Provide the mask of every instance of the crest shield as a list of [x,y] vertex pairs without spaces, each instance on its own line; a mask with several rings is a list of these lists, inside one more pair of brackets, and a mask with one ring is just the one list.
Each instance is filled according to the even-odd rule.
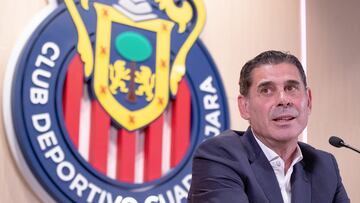
[[[150,123],[163,113],[169,101],[170,61],[170,43],[171,33],[174,23],[170,21],[162,19],[155,19],[138,22],[131,20],[113,7],[103,4],[95,3],[94,5],[98,19],[97,22],[97,35],[101,36],[96,39],[95,57],[93,81],[93,87],[96,97],[100,103],[113,120],[125,128],[130,131],[144,127]],[[137,64],[135,60],[131,61],[122,59],[116,60],[112,63],[110,59],[113,51],[110,47],[113,47],[114,37],[111,38],[113,27],[117,25],[123,25],[135,28],[137,30],[151,32],[154,36],[156,40],[154,55],[153,64],[145,65]],[[137,104],[134,98],[141,96],[141,99],[145,105]],[[135,47],[135,49],[140,49],[143,47]],[[125,101],[126,95],[129,95]],[[118,45],[116,48],[121,49]],[[120,35],[125,33],[118,33]]]
[[[92,79],[92,87],[94,95],[99,102],[115,123],[130,131],[140,129],[148,125],[163,113],[169,102],[170,95],[175,97],[178,90],[179,83],[184,77],[186,70],[185,64],[188,53],[202,29],[205,17],[202,2],[198,0],[192,1],[194,8],[187,0],[180,6],[169,0],[154,0],[159,6],[160,16],[166,13],[165,18],[161,18],[155,13],[151,12],[151,6],[144,1],[138,3],[122,0],[112,6],[97,2],[93,3],[97,17],[95,51],[92,44],[84,22],[74,2],[70,0],[64,0],[76,27],[78,35],[78,51],[84,64],[85,77]],[[181,35],[184,40],[177,51],[171,49],[171,33]],[[120,25],[126,28],[117,32],[118,37],[114,38],[114,27]],[[81,7],[89,11],[89,4],[88,0],[81,0]],[[142,8],[130,13],[119,5],[126,5],[132,10],[136,7]],[[173,50],[176,55],[173,61],[169,58]],[[138,16],[137,14],[141,10],[145,9],[146,14]],[[178,32],[172,32],[174,25],[178,25]],[[129,40],[139,45],[144,47],[132,46]],[[141,102],[136,102],[137,95],[141,97]],[[132,30],[135,32],[123,33],[124,30]],[[198,11],[195,19],[193,14],[194,11]],[[187,28],[188,22],[195,21]],[[124,100],[126,92],[128,100]],[[119,54],[114,54],[114,48]],[[155,42],[152,46],[150,41]],[[111,61],[115,58],[120,60]],[[153,47],[155,51],[152,55]]]

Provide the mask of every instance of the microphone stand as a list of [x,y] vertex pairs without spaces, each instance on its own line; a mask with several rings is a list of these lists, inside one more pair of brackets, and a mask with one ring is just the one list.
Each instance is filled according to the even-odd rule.
[[352,150],[356,152],[360,153],[360,150],[354,148],[344,143],[343,146]]

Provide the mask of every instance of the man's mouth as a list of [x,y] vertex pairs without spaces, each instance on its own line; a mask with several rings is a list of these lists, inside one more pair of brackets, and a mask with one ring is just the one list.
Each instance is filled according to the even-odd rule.
[[290,121],[296,118],[293,116],[287,115],[283,115],[285,116],[280,116],[273,119],[273,121],[278,122],[285,122]]
[[294,108],[275,108],[271,113],[270,115],[273,122],[274,122],[277,124],[282,125],[290,123],[292,120],[296,119],[299,115],[298,111]]

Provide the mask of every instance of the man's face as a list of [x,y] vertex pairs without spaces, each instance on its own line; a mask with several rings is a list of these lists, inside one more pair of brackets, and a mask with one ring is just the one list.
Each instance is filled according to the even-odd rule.
[[262,65],[254,69],[251,74],[252,80],[252,84],[246,97],[241,95],[238,98],[238,103],[241,115],[244,119],[249,120],[251,126],[256,135],[266,142],[272,145],[281,143],[296,142],[298,137],[306,126],[311,109],[311,93],[309,89],[305,87],[302,81],[298,70],[294,65],[286,63],[281,63],[276,65]]

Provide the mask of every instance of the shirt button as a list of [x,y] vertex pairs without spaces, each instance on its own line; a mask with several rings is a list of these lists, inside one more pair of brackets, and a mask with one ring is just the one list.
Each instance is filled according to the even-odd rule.
[[276,161],[276,166],[278,167],[282,166],[281,165],[280,161]]

